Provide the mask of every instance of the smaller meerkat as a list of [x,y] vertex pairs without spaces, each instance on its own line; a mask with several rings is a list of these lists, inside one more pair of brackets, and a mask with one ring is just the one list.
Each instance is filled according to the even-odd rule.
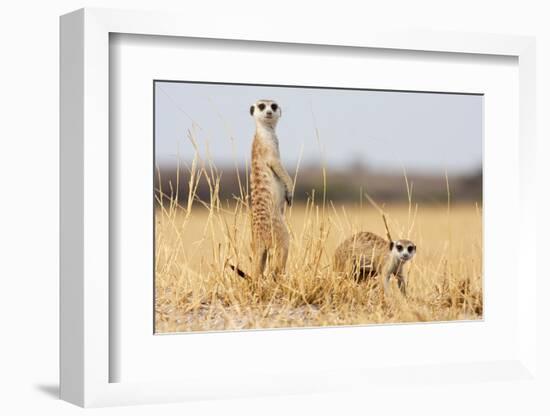
[[416,253],[416,246],[412,241],[404,239],[393,241],[389,241],[371,232],[359,232],[348,238],[337,247],[334,257],[334,269],[338,272],[351,272],[352,277],[359,281],[378,275],[382,275],[385,293],[388,293],[390,279],[392,275],[396,276],[401,293],[406,296],[406,277],[403,268],[404,264],[412,259]]

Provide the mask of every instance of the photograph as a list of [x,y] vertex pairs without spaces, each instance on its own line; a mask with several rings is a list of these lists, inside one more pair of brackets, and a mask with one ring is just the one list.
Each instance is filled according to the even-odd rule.
[[322,327],[483,320],[483,95],[447,92],[383,90],[313,86],[239,84],[177,80],[153,80],[154,159],[152,201],[154,208],[154,333],[175,333]]

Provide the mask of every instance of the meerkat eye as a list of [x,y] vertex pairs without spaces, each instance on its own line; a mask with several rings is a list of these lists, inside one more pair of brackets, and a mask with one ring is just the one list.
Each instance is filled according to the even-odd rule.
[[397,244],[396,247],[397,251],[401,252],[403,250],[403,246],[401,244]]
[[274,103],[274,104],[271,105],[271,109],[274,111],[277,111],[278,107],[278,105]]
[[262,111],[266,108],[266,105],[262,103],[258,105],[259,110]]
[[412,253],[414,250],[414,246],[408,246],[407,252],[408,251],[410,253]]

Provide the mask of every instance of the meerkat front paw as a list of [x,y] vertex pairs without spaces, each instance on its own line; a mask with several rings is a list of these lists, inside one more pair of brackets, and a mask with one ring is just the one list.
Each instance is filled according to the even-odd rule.
[[289,191],[285,192],[285,196],[286,204],[287,202],[288,206],[290,206],[292,205],[292,195]]

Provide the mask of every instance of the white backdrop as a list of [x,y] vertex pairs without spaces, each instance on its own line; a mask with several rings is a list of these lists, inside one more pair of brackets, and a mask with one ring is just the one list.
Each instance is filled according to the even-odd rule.
[[[1,58],[0,70],[2,85],[0,92],[1,136],[3,147],[0,157],[2,199],[0,220],[2,289],[0,297],[0,308],[3,337],[0,346],[0,413],[9,415],[40,412],[64,415],[82,412],[78,408],[56,400],[58,375],[58,15],[85,6],[188,11],[190,19],[204,18],[207,25],[209,13],[245,14],[262,19],[271,18],[281,21],[281,31],[288,24],[302,25],[306,31],[308,21],[326,22],[327,33],[338,30],[339,25],[356,27],[358,32],[366,25],[430,28],[444,30],[537,35],[537,64],[539,157],[540,221],[539,247],[544,248],[542,239],[550,230],[548,220],[543,214],[550,211],[548,166],[550,129],[550,29],[544,1],[485,1],[465,0],[448,2],[423,0],[409,1],[375,1],[301,2],[281,0],[275,2],[243,1],[190,2],[153,0],[70,1],[54,0],[42,2],[36,1],[4,2],[0,10]],[[375,399],[387,401],[387,413],[419,413],[425,409],[440,409],[449,415],[490,413],[511,414],[548,414],[549,410],[537,406],[534,397],[543,395],[540,390],[518,395],[519,386],[500,383],[493,386],[489,398],[468,384],[436,386],[437,394],[421,400],[423,408],[409,406],[414,398],[426,394],[419,389],[411,389],[410,394],[395,400],[389,387],[386,396]],[[361,399],[341,392],[332,395],[241,400],[166,405],[153,409],[149,406],[94,410],[101,414],[148,414],[154,411],[170,414],[279,414],[283,413],[298,414],[368,413],[370,399],[368,392]],[[549,359],[541,353],[550,350],[549,323],[550,307],[539,300],[539,308],[545,319],[539,323],[539,336],[543,341],[539,360],[549,374]],[[548,281],[537,289],[541,295],[550,291]]]

